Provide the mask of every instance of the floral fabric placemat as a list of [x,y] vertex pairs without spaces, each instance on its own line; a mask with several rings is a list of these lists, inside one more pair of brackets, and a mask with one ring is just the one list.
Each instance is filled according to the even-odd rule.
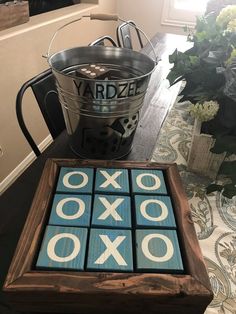
[[214,299],[207,309],[205,314],[236,314],[236,196],[232,199],[227,199],[218,192],[206,195],[206,187],[210,184],[210,179],[187,171],[187,161],[191,140],[194,122],[188,111],[189,102],[178,103],[177,100],[173,107],[169,113],[160,132],[151,161],[167,163],[177,163],[182,180],[188,199],[195,227],[201,248],[208,270],[208,272],[214,295]]

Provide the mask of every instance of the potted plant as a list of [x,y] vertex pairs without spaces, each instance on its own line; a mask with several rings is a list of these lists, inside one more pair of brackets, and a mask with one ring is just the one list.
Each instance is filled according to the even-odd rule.
[[[175,51],[169,58],[170,62],[174,64],[168,76],[171,85],[183,80],[185,81],[185,85],[180,94],[182,96],[180,101],[190,101],[194,107],[209,101],[215,101],[219,104],[219,108],[214,118],[201,123],[201,133],[209,134],[215,140],[210,152],[217,154],[225,154],[227,158],[236,153],[236,5],[231,5],[224,8],[217,16],[210,14],[198,18],[194,32],[188,36],[188,40],[192,42],[192,48],[184,52]],[[218,173],[227,177],[226,182],[221,184],[211,184],[208,188],[208,192],[217,190],[222,191],[224,196],[231,197],[236,195],[236,161],[232,160],[227,160],[222,163]]]

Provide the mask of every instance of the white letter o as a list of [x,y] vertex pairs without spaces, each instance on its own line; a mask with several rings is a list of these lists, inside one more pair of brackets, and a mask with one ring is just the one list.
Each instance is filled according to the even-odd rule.
[[[157,175],[150,173],[141,173],[143,174],[139,174],[136,178],[136,182],[138,186],[142,189],[150,191],[156,190],[160,188],[161,184],[159,177]],[[155,184],[154,185],[149,187],[150,186],[145,186],[142,182],[143,177],[146,177],[144,176],[149,176],[153,178],[155,180]]]
[[[165,262],[171,259],[174,253],[174,250],[173,245],[169,238],[164,235],[160,234],[149,234],[143,238],[141,246],[142,248],[143,254],[150,260],[156,262]],[[150,240],[155,239],[153,238],[158,238],[164,241],[166,245],[167,250],[165,255],[161,257],[157,256],[154,256],[154,255],[150,253],[148,246]]]
[[[168,209],[164,202],[160,201],[161,200],[152,199],[148,199],[144,201],[143,201],[140,206],[140,211],[144,218],[151,221],[155,221],[157,222],[165,220],[168,216]],[[161,215],[157,217],[153,217],[147,214],[149,213],[146,212],[146,208],[149,203],[153,203],[158,204],[161,208]]]
[[[64,186],[69,187],[67,188],[77,189],[81,188],[87,185],[88,181],[88,177],[86,173],[78,171],[74,171],[67,173],[63,178],[63,182]],[[75,174],[80,175],[84,178],[83,179],[82,183],[75,185],[70,184],[69,181],[70,177]]]
[[[56,212],[58,216],[64,219],[70,220],[77,219],[83,215],[85,210],[85,204],[81,199],[74,197],[71,197],[63,199],[57,204],[56,208]],[[68,202],[69,202],[72,201],[76,202],[79,206],[77,213],[76,213],[73,215],[66,215],[63,211],[63,206]]]
[[[80,241],[78,237],[76,235],[68,233],[60,233],[62,234],[57,234],[53,237],[52,237],[48,243],[47,249],[47,253],[50,259],[56,262],[67,262],[72,260],[79,254],[81,245],[80,246]],[[56,255],[55,250],[56,243],[61,239],[65,238],[68,238],[74,241],[74,248],[72,252],[72,253],[67,256],[63,257]]]

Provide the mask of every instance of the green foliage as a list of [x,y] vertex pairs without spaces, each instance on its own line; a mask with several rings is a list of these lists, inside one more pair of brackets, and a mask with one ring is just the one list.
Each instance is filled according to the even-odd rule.
[[219,171],[219,175],[225,176],[227,179],[227,183],[225,184],[220,185],[218,184],[212,184],[207,187],[207,193],[210,193],[216,191],[222,191],[222,195],[226,197],[231,198],[236,195],[236,161],[226,161],[222,163],[222,164]]
[[217,102],[213,101],[207,101],[202,104],[201,103],[191,104],[189,107],[189,112],[192,117],[199,120],[199,121],[204,122],[211,120],[215,117],[219,109],[219,105]]
[[212,153],[220,154],[226,152],[228,153],[228,157],[229,156],[232,154],[236,154],[236,136],[226,134],[224,135],[220,135],[216,136],[216,141],[214,146],[211,150]]
[[[167,78],[172,86],[181,80],[185,80],[185,88],[180,92],[181,101],[189,101],[195,105],[198,103],[202,104],[207,101],[216,101],[220,104],[220,108],[215,118],[211,121],[204,122],[205,131],[210,134],[216,139],[215,144],[211,151],[215,153],[221,153],[226,152],[228,157],[232,154],[236,154],[236,34],[235,30],[236,20],[236,5],[226,9],[217,17],[210,15],[198,17],[194,33],[188,36],[188,40],[192,42],[192,47],[184,52],[180,52],[176,49],[173,54],[168,57],[173,66]],[[213,184],[208,188],[208,192],[215,190],[222,191],[223,195],[230,197],[236,194],[236,178],[229,173],[227,175],[231,181],[223,186],[219,185]],[[233,164],[234,169],[236,174],[236,166]]]
[[226,83],[227,60],[231,57],[231,53],[236,46],[236,36],[235,32],[227,32],[221,29],[216,23],[214,15],[209,15],[209,16],[198,18],[195,33],[188,38],[193,43],[193,47],[183,53],[175,50],[173,54],[169,56],[170,63],[173,63],[173,67],[170,72],[167,78],[172,86],[173,85],[180,80],[186,80],[186,86],[180,95],[183,95],[183,100],[189,100],[194,103],[199,102],[203,102],[207,100],[215,100],[224,96],[224,91]]
[[235,187],[236,182],[232,183],[223,185],[212,184],[207,187],[207,194],[210,194],[212,192],[217,191],[221,192],[222,190],[222,195],[228,198],[231,198],[235,196],[236,194],[236,185]]
[[233,180],[236,180],[236,161],[227,161],[223,162],[220,168],[219,173],[219,174],[228,176],[229,177]]

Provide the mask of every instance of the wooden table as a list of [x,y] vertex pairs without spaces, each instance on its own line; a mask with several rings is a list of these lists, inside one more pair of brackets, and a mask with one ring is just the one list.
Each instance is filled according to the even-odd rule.
[[[0,199],[1,216],[0,225],[0,244],[1,252],[0,257],[0,283],[2,287],[11,261],[20,235],[30,208],[45,163],[48,158],[76,158],[68,145],[68,135],[64,131],[28,168],[4,193]],[[134,140],[134,145],[133,149],[126,159],[144,161],[150,159],[162,124],[178,93],[180,85],[176,85],[170,89],[168,87],[168,81],[165,79],[169,71],[168,55],[172,53],[175,48],[182,48],[186,46],[185,42],[186,38],[182,36],[166,34],[157,34],[153,39],[153,43],[158,56],[161,60],[154,71],[141,113],[141,117]],[[0,293],[0,314],[17,313],[11,310],[3,293]],[[151,54],[150,48],[147,48],[147,53]]]

